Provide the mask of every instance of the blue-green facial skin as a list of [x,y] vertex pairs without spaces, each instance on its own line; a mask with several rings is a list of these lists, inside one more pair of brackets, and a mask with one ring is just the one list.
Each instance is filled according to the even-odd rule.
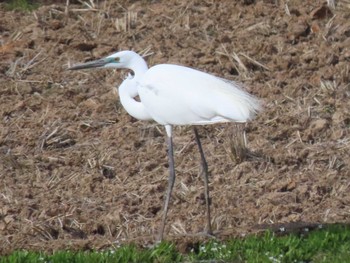
[[106,63],[119,63],[120,58],[118,57],[109,57],[111,58],[106,58]]
[[115,63],[116,62],[114,58],[107,58],[106,61],[108,63]]

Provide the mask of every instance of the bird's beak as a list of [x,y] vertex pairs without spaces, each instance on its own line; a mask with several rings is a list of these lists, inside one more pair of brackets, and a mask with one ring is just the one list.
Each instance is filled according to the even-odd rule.
[[97,68],[102,67],[111,62],[107,59],[100,59],[98,60],[92,61],[85,63],[76,65],[69,68],[67,69],[70,70],[77,70],[91,68]]

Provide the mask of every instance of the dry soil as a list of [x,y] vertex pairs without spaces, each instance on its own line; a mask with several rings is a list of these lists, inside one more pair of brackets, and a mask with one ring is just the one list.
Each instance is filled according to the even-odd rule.
[[[65,70],[73,64],[99,58],[120,50],[131,49],[144,54],[148,64],[173,63],[196,68],[243,84],[246,90],[260,98],[265,109],[246,128],[249,153],[245,160],[239,161],[231,151],[230,141],[235,134],[235,126],[230,124],[199,127],[211,174],[210,179],[213,227],[218,239],[242,236],[270,225],[300,222],[315,223],[348,223],[350,219],[350,63],[350,4],[348,0],[335,1],[335,7],[321,1],[246,0],[140,1],[113,0],[72,2],[61,1],[42,1],[38,9],[31,12],[9,11],[4,1],[0,5],[0,254],[19,249],[52,251],[62,249],[101,249],[131,242],[141,245],[153,244],[158,233],[168,172],[164,127],[132,119],[121,107],[116,88],[125,76],[126,71],[102,70],[73,72]],[[205,230],[205,205],[199,158],[192,129],[188,127],[176,127],[174,136],[177,174],[166,230],[166,239],[177,242],[185,250],[200,237],[193,235]]]

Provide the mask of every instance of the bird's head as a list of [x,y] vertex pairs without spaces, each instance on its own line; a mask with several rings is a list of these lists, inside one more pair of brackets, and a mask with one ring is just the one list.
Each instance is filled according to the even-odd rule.
[[67,69],[72,70],[77,70],[91,68],[129,68],[132,63],[133,59],[140,56],[136,53],[132,51],[120,51],[104,58],[80,64],[78,64]]

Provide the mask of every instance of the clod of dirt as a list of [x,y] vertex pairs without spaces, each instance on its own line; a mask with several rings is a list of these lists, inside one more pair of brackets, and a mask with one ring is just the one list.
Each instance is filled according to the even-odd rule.
[[306,37],[310,32],[310,27],[305,17],[302,19],[298,19],[298,22],[289,24],[288,28],[289,28],[288,40],[292,42],[292,43],[296,43],[301,37]]
[[311,32],[316,34],[320,32],[320,27],[318,23],[314,21],[313,21],[311,25]]
[[332,11],[331,11],[327,5],[322,5],[321,7],[315,8],[315,9],[311,11],[310,15],[312,19],[322,19],[331,18],[333,15]]
[[96,48],[97,46],[97,44],[95,43],[78,43],[80,44],[76,44],[75,47],[77,49],[81,51],[90,51]]
[[107,178],[110,179],[115,178],[116,175],[115,174],[114,168],[109,166],[106,166],[104,165],[101,170],[102,175]]
[[55,19],[51,21],[50,20],[49,26],[51,29],[56,30],[57,30],[63,27],[63,22],[59,20]]
[[305,133],[307,140],[312,140],[317,138],[320,133],[329,127],[329,121],[325,119],[318,119],[311,122],[308,128],[305,132]]

